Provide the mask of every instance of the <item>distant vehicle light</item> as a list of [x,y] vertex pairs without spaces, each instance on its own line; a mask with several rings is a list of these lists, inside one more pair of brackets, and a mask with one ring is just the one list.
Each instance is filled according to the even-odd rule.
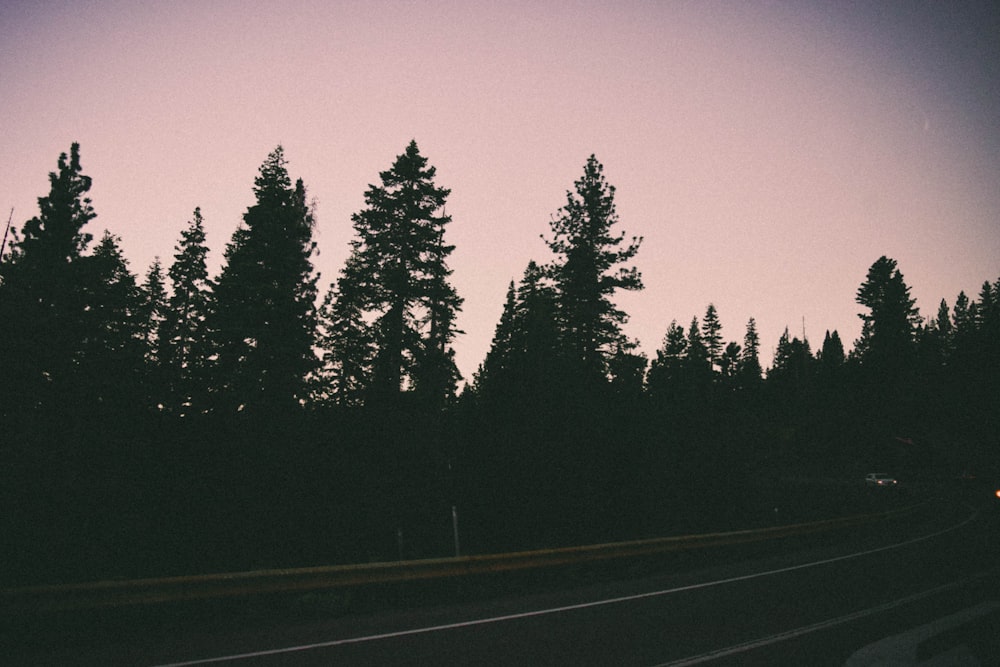
[[998,489],[997,491],[996,489],[995,495],[999,500],[1000,498],[1000,489]]
[[897,480],[884,473],[869,473],[865,478],[865,484],[873,486],[882,486],[895,485],[897,484]]

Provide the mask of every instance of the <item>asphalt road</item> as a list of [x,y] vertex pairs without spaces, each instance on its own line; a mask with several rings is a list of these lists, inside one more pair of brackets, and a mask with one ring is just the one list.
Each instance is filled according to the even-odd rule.
[[724,553],[688,554],[671,562],[644,565],[629,576],[612,577],[607,570],[577,573],[581,580],[470,601],[435,602],[402,610],[374,611],[324,618],[250,616],[248,622],[169,625],[144,632],[126,632],[23,647],[11,654],[16,664],[263,665],[564,665],[817,665],[910,664],[1000,664],[1000,576],[996,555],[1000,540],[997,514],[958,504],[943,504],[928,515],[843,535],[786,541],[766,546],[743,547]]

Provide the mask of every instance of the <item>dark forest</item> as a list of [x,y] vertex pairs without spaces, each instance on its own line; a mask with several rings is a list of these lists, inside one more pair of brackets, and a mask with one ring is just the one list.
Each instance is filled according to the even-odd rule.
[[529,263],[520,279],[511,282],[490,350],[472,378],[460,377],[453,350],[463,300],[450,283],[447,202],[450,191],[435,184],[435,169],[412,141],[364,194],[365,207],[351,217],[354,233],[347,260],[332,284],[320,285],[312,264],[314,215],[304,183],[291,179],[281,146],[266,157],[252,186],[255,199],[226,246],[219,275],[208,275],[203,215],[197,207],[181,229],[170,262],[152,264],[141,278],[131,272],[117,237],[90,233],[94,212],[78,144],[60,156],[36,215],[6,235],[0,263],[0,585],[6,586],[436,557],[463,554],[507,551],[757,526],[853,510],[869,501],[861,480],[877,469],[909,482],[997,472],[1000,425],[1000,278],[986,276],[978,294],[947,295],[922,316],[895,259],[875,257],[855,295],[862,335],[849,346],[832,330],[816,345],[785,330],[767,367],[753,318],[738,341],[726,341],[715,305],[690,322],[668,321],[653,359],[623,332],[628,316],[615,305],[616,292],[644,288],[636,265],[643,241],[621,231],[612,186],[592,155],[543,238],[552,255]]

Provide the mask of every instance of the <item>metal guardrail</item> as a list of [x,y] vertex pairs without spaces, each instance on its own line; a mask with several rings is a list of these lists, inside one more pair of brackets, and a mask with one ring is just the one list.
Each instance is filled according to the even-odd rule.
[[244,572],[22,587],[0,590],[0,613],[77,610],[256,595],[266,593],[303,592],[366,585],[392,583],[550,567],[613,559],[621,559],[672,552],[735,545],[832,530],[869,523],[914,511],[920,504],[890,511],[758,529],[721,532],[518,552],[377,563],[250,571]]

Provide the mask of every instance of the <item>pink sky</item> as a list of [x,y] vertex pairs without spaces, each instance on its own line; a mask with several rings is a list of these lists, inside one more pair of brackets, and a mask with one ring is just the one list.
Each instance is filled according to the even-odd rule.
[[197,205],[205,215],[212,270],[252,198],[253,179],[266,154],[281,142],[293,178],[301,177],[317,203],[320,285],[324,292],[343,264],[352,234],[350,214],[363,208],[363,192],[413,138],[438,171],[438,184],[453,189],[448,206],[455,286],[465,301],[456,350],[467,380],[486,354],[510,279],[519,279],[528,261],[551,259],[540,237],[593,152],[616,190],[622,231],[646,237],[636,261],[647,288],[617,301],[632,316],[626,330],[652,358],[673,318],[686,325],[712,302],[719,310],[725,339],[742,342],[746,321],[757,318],[765,366],[785,326],[820,347],[825,329],[837,329],[848,348],[861,331],[854,296],[870,265],[882,254],[896,259],[925,317],[963,290],[975,297],[983,281],[1000,278],[1000,52],[997,17],[987,9],[954,9],[950,2],[911,7],[911,3],[657,2],[93,2],[6,2],[0,8],[0,207],[19,226],[35,213],[59,154],[78,140],[98,217],[88,231],[118,234],[135,273],[143,275],[156,255],[169,267],[179,236]]

